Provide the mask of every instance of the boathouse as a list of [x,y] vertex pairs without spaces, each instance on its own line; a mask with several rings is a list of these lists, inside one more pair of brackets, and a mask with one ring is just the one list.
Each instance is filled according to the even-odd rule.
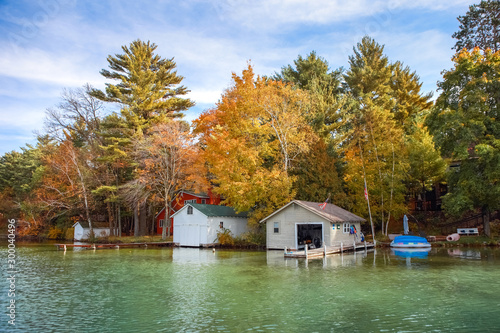
[[197,193],[185,191],[180,191],[170,203],[171,208],[169,212],[170,217],[170,221],[165,221],[165,216],[166,211],[164,207],[161,210],[155,217],[156,225],[156,233],[161,235],[163,231],[163,227],[165,226],[170,229],[171,236],[174,232],[173,227],[173,220],[172,215],[186,204],[189,203],[195,203],[204,204],[219,205],[221,201],[220,197],[214,194],[209,189],[208,193]]
[[187,203],[179,210],[173,214],[173,220],[174,230],[173,241],[181,246],[200,247],[216,243],[217,233],[219,231],[229,230],[233,236],[238,236],[247,231],[247,213],[236,213],[232,207],[216,205]]
[[[73,225],[74,231],[74,240],[78,241],[88,239],[90,235],[90,230],[88,221],[78,221]],[[109,225],[107,222],[93,222],[92,224],[93,228],[93,232],[95,237],[105,237],[111,235]]]
[[350,244],[362,241],[361,227],[361,223],[367,221],[356,215],[333,204],[294,200],[276,211],[259,222],[266,224],[266,247],[269,249],[294,249],[298,250],[303,249],[307,245],[309,249],[322,247],[323,245],[330,246],[339,246],[341,242]]

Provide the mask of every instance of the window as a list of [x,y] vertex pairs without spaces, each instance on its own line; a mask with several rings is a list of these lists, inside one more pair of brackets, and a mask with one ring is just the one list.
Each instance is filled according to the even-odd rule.
[[187,214],[190,215],[194,214],[193,213],[193,207],[192,206],[188,206],[187,210]]
[[221,220],[220,225],[220,229],[223,229],[224,228],[223,223]]
[[350,233],[350,224],[348,223],[344,223],[343,226],[343,233]]
[[184,200],[184,204],[193,203],[197,203],[196,199],[192,199],[188,200]]
[[275,234],[279,233],[279,222],[274,222],[274,232]]
[[159,227],[162,228],[163,228],[164,224],[164,219],[160,219],[159,223]]
[[206,204],[206,199],[201,199],[201,204]]

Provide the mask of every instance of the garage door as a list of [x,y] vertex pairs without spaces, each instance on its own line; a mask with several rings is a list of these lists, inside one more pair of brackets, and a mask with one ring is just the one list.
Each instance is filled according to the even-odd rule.
[[185,224],[183,225],[176,226],[176,230],[174,236],[177,232],[178,237],[174,241],[179,243],[182,246],[189,246],[200,247],[200,225],[196,224]]

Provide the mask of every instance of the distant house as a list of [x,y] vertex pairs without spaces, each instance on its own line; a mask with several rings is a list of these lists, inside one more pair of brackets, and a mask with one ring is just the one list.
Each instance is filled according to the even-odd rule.
[[[89,226],[88,221],[80,221],[73,224],[74,232],[74,239],[79,241],[88,239],[90,235],[90,230]],[[93,228],[93,232],[95,237],[105,237],[110,235],[110,230],[108,222],[93,222],[92,224]]]
[[[173,208],[170,212],[171,221],[170,226],[170,234],[173,235],[173,222],[172,215],[177,211],[183,207],[187,203],[191,203],[206,204],[219,205],[221,201],[219,197],[215,195],[210,192],[208,194],[202,193],[198,194],[186,191],[182,191],[174,199],[171,204]],[[155,217],[157,234],[161,235],[165,224],[165,208],[162,209]]]
[[188,203],[173,215],[174,232],[173,241],[181,246],[185,246],[198,247],[211,244],[216,243],[217,233],[219,231],[230,230],[233,236],[238,236],[247,231],[247,213],[236,213],[232,207],[204,204]]
[[317,248],[325,244],[329,246],[337,245],[341,242],[353,244],[352,241],[361,242],[361,223],[366,220],[333,204],[326,204],[323,210],[320,203],[294,200],[259,222],[266,223],[266,247],[269,249],[303,249],[306,245],[310,248]]

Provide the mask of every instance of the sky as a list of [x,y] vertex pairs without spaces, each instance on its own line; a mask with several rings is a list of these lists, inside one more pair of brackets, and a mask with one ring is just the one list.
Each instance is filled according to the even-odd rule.
[[190,121],[197,118],[200,113],[214,106],[225,90],[232,85],[231,73],[240,74],[250,61],[258,75],[272,75],[297,59],[298,55],[307,56],[312,50],[326,60],[332,70],[342,67],[348,68],[348,57],[353,54],[353,48],[366,34],[385,47],[385,53],[391,62],[400,61],[407,65],[420,76],[423,93],[433,92],[436,97],[437,82],[442,78],[441,72],[451,68],[455,41],[451,36],[459,28],[457,17],[466,13],[473,1],[451,0],[308,0],[184,0],[180,1],[76,0],[0,0],[0,155],[36,142],[36,132],[42,132],[46,109],[54,107],[60,102],[63,89],[76,89],[88,83],[102,90],[108,81],[98,73],[108,67],[107,56],[123,53],[120,47],[138,39],[158,44],[157,53],[164,58],[174,58],[178,74],[184,77],[182,84],[190,90],[188,97],[196,102],[196,106],[185,112],[185,120]]

